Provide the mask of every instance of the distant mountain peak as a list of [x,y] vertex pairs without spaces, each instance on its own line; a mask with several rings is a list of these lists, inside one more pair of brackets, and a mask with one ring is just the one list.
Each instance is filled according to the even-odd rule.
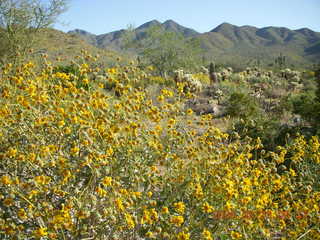
[[295,32],[298,32],[303,34],[306,35],[314,34],[315,32],[308,28],[303,28],[295,30]]
[[166,21],[161,25],[163,26],[165,30],[169,31],[178,32],[176,33],[181,33],[186,37],[191,37],[199,35],[200,34],[196,31],[190,28],[185,27],[170,19]]
[[180,25],[178,23],[171,19],[167,20],[162,24],[175,24]]
[[159,21],[155,19],[153,20],[152,20],[143,24],[136,28],[136,30],[138,30],[151,27],[151,26],[160,25],[161,25],[161,21],[160,23]]
[[211,32],[219,32],[224,31],[235,28],[236,27],[238,26],[236,26],[226,22],[225,22],[221,24],[217,26],[217,27],[210,31]]
[[162,27],[163,25],[166,29],[168,27],[171,28],[169,27],[174,28],[187,28],[185,27],[170,19],[171,20],[166,20],[166,21],[162,23]]
[[236,26],[232,24],[227,22],[224,22],[219,25],[218,24],[218,28],[220,26]]

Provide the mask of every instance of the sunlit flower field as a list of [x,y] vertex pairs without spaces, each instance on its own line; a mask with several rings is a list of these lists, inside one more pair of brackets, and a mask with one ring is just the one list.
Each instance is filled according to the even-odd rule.
[[[152,66],[142,72],[134,63],[103,69],[95,64],[95,57],[86,56],[75,59],[73,71],[63,71],[45,59],[40,63],[27,63],[17,66],[8,64],[2,68],[0,76],[0,239],[104,239],[117,240],[168,239],[172,240],[205,239],[320,239],[319,222],[320,185],[318,181],[320,158],[320,144],[317,136],[307,140],[301,135],[272,152],[264,149],[260,139],[244,138],[224,132],[215,126],[212,114],[197,116],[192,110],[183,108],[183,102],[192,97],[192,93],[185,92],[182,85],[165,84],[165,80],[158,76],[151,76]],[[156,96],[150,93],[147,86],[157,84]]]

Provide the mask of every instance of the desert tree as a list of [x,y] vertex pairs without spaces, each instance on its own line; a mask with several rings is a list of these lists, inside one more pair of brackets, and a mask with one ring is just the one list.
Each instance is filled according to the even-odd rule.
[[193,68],[198,61],[200,56],[201,49],[199,41],[193,38],[185,38],[182,34],[170,31],[166,31],[161,25],[154,25],[145,32],[140,33],[131,28],[126,35],[131,37],[131,41],[130,48],[135,49],[143,61],[148,65],[152,65],[161,77],[171,73],[178,68]]
[[57,21],[58,16],[62,14],[67,8],[67,4],[68,0],[45,0],[47,1],[39,0],[0,0],[0,60],[4,61],[5,59],[15,60],[19,57],[23,56],[34,46],[36,37],[39,30],[49,27]]

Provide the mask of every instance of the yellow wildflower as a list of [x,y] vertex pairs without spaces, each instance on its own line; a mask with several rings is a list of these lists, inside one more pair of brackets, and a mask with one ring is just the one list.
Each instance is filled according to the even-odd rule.
[[183,216],[172,216],[170,219],[170,223],[171,223],[179,227],[180,226],[183,224],[184,220]]
[[192,115],[193,114],[193,110],[189,108],[187,111],[187,115]]
[[133,229],[135,227],[135,223],[133,218],[130,214],[126,213],[125,215],[125,219],[129,229]]
[[202,206],[202,208],[203,212],[208,213],[212,213],[214,210],[214,208],[207,202],[205,202]]
[[232,239],[240,239],[242,236],[242,234],[238,232],[232,231],[231,234]]
[[22,208],[20,208],[17,213],[18,217],[22,220],[23,220],[27,219],[27,215],[24,209]]
[[179,213],[183,214],[185,210],[185,206],[183,202],[179,201],[181,202],[174,203],[173,206],[174,206],[176,211]]
[[44,237],[48,235],[47,230],[47,228],[45,228],[41,227],[33,231],[33,235],[37,238],[39,238]]
[[105,186],[111,186],[112,184],[112,178],[110,177],[106,177],[102,180],[102,184]]
[[7,155],[10,159],[11,158],[15,157],[17,153],[17,149],[15,148],[9,148],[8,153],[7,151]]
[[124,208],[125,209],[121,199],[119,198],[118,197],[115,201],[116,206],[118,210],[122,212],[123,210],[124,212]]
[[189,240],[190,238],[190,233],[180,232],[179,234],[178,232],[177,239],[178,240]]
[[14,204],[14,200],[11,198],[7,198],[3,200],[3,204],[8,207],[12,206]]
[[212,236],[210,231],[206,229],[204,229],[202,233],[203,239],[208,240],[213,240]]
[[169,212],[169,211],[168,207],[164,206],[163,208],[162,206],[162,211],[160,211],[164,214],[168,214]]
[[74,156],[78,155],[78,154],[80,150],[79,148],[75,146],[76,147],[71,148],[70,151],[71,155]]
[[12,184],[12,181],[10,177],[6,175],[5,175],[1,177],[1,183],[4,185],[8,185]]

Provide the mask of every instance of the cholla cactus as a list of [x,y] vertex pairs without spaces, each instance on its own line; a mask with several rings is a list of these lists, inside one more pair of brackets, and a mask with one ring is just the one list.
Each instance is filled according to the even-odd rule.
[[183,80],[184,73],[182,69],[178,69],[180,70],[175,70],[174,73],[174,79],[176,83],[184,81]]
[[267,70],[266,76],[270,78],[272,77],[273,73],[273,71],[269,70],[268,72]]
[[222,77],[220,78],[224,81],[227,80],[230,76],[232,73],[229,68],[229,70],[227,69],[223,69],[220,73]]
[[280,74],[282,78],[285,78],[286,80],[297,81],[295,82],[300,82],[301,73],[299,71],[295,71],[288,68],[287,69],[281,70]]
[[185,87],[185,91],[193,93],[196,93],[201,92],[202,88],[202,83],[198,80],[194,78],[193,77],[191,74],[185,74],[183,78],[183,82],[186,84]]
[[303,89],[303,84],[301,84],[296,81],[293,81],[289,82],[289,84],[290,90],[295,91],[299,91]]
[[233,73],[233,69],[230,67],[229,67],[226,69],[230,74]]
[[179,83],[183,83],[184,85],[184,90],[185,92],[189,92],[196,93],[201,91],[202,89],[202,84],[199,80],[194,78],[192,75],[193,74],[188,74],[184,73],[182,69],[174,71],[174,79],[177,84]]

